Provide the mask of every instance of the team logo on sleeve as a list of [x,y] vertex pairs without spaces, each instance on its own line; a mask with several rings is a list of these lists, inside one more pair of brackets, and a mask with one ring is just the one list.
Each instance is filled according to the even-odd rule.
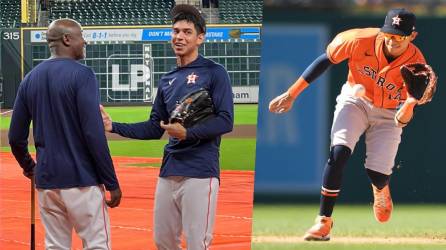
[[193,73],[191,73],[191,74],[187,76],[187,84],[192,84],[196,83],[196,81],[199,76]]
[[396,16],[392,18],[393,20],[392,25],[396,25],[399,26],[401,21],[403,20],[397,15],[398,16]]

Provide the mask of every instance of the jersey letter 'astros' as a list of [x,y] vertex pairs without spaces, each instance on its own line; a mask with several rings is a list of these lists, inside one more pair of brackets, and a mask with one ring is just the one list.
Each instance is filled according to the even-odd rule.
[[418,48],[410,42],[406,51],[389,64],[383,52],[384,40],[384,36],[379,32],[379,28],[366,28],[364,29],[351,29],[338,34],[328,46],[326,52],[328,57],[331,62],[336,64],[348,58],[349,73],[347,81],[351,84],[362,84],[366,89],[366,96],[371,100],[376,107],[389,108],[394,109],[403,101],[407,98],[407,92],[399,69],[403,65],[416,62],[425,63],[424,57]]

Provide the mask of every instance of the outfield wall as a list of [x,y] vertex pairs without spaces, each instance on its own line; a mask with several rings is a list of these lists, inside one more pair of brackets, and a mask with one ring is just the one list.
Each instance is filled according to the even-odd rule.
[[[160,77],[176,67],[176,59],[170,44],[171,26],[162,25],[160,26],[112,26],[84,27],[84,37],[88,43],[87,50],[87,58],[81,62],[91,67],[95,71],[100,87],[101,102],[105,103],[122,104],[153,102]],[[209,25],[205,43],[201,47],[199,52],[205,56],[223,65],[228,70],[234,90],[234,102],[239,103],[258,103],[259,72],[260,64],[260,25],[241,25]],[[45,28],[24,28],[14,30],[14,38],[3,41],[5,36],[9,31],[2,31],[2,56],[3,74],[7,74],[4,81],[5,97],[5,107],[12,107],[17,87],[24,75],[39,63],[50,56],[46,43]]]

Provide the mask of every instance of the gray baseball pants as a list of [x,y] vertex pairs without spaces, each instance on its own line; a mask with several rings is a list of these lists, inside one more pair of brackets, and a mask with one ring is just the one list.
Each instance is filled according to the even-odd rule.
[[169,177],[159,177],[157,184],[155,196],[154,223],[154,240],[156,245],[159,250],[176,250],[181,249],[181,235],[183,231],[188,250],[195,250],[208,249],[212,241],[212,235],[215,219],[218,190],[219,190],[219,180],[216,178],[193,178],[178,176],[173,176]]

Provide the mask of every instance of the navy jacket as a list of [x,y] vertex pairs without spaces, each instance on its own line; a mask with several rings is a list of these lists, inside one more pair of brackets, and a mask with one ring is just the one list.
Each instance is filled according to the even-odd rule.
[[35,164],[28,152],[28,139],[30,122],[33,122],[33,134],[36,148],[37,164],[35,169],[36,187],[43,189],[55,189],[90,186],[103,184],[107,190],[113,190],[119,187],[106,139],[99,107],[99,91],[97,81],[94,73],[90,68],[71,59],[62,58],[44,60],[27,74],[20,85],[14,106],[9,133],[9,141],[13,153],[22,168],[27,171],[33,168]]
[[161,119],[167,123],[170,114],[175,108],[178,101],[187,94],[200,88],[208,89],[214,104],[216,116],[187,129],[187,140],[180,141],[171,137],[164,149],[164,155],[160,173],[160,177],[175,176],[182,176],[198,178],[219,177],[220,173],[219,164],[219,150],[222,134],[232,131],[233,127],[233,99],[231,86],[228,74],[223,66],[205,58],[200,55],[195,61],[183,67],[179,67],[163,76],[160,81],[156,96],[149,119],[144,122],[128,124],[113,122],[113,132],[129,138],[140,139],[158,139],[163,135],[164,131],[160,126]]

